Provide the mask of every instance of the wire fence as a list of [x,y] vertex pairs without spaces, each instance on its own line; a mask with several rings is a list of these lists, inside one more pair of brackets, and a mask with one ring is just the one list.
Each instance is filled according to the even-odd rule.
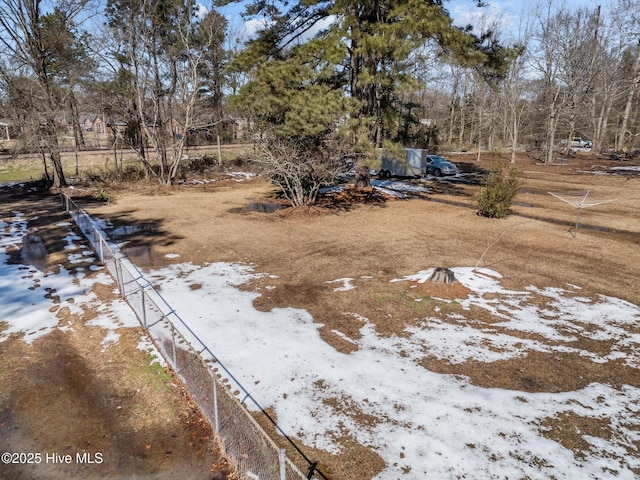
[[[281,429],[274,420],[182,319],[146,278],[136,265],[131,262],[116,244],[109,242],[108,237],[87,213],[78,206],[71,198],[63,193],[62,200],[65,208],[84,236],[88,239],[100,260],[108,269],[117,282],[121,293],[133,310],[165,360],[181,378],[187,390],[219,437],[240,478],[254,480],[271,480],[328,479],[296,444]],[[279,447],[260,425],[259,418],[279,435],[286,448]],[[246,405],[253,406],[253,414]]]

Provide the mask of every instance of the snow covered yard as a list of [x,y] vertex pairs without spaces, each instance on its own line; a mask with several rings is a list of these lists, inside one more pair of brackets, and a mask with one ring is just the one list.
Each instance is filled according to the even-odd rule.
[[[92,290],[94,284],[102,284],[116,290],[116,284],[104,267],[96,264],[93,252],[85,245],[74,231],[70,222],[61,222],[57,226],[67,230],[65,251],[69,262],[78,266],[72,272],[60,264],[58,271],[54,272],[28,264],[30,260],[20,253],[24,237],[28,231],[26,215],[22,212],[14,211],[14,217],[8,222],[0,221],[0,279],[0,295],[2,299],[0,306],[0,321],[5,326],[0,332],[0,342],[15,333],[23,333],[25,342],[30,343],[56,329],[67,330],[71,325],[60,324],[60,318],[56,315],[60,309],[67,309],[67,315],[82,315],[86,308],[96,309],[98,314],[89,324],[103,327],[107,332],[104,341],[105,345],[118,339],[117,329],[124,327],[139,328],[139,322],[127,304],[122,300],[117,298],[107,303],[100,301]],[[11,260],[11,251],[21,260]],[[33,259],[36,264],[42,263],[42,259]]]
[[[320,215],[267,215],[249,210],[250,202],[274,202],[273,187],[260,180],[208,189],[181,189],[165,197],[146,191],[117,194],[117,204],[92,206],[92,214],[120,225],[157,224],[158,235],[134,237],[129,245],[145,247],[150,253],[141,265],[178,312],[264,407],[272,407],[284,431],[300,438],[311,458],[320,461],[321,469],[336,479],[563,478],[636,478],[640,474],[638,408],[639,369],[637,352],[639,331],[637,177],[577,173],[589,159],[551,169],[524,161],[525,181],[512,218],[495,222],[475,216],[472,202],[478,186],[468,182],[430,186],[434,191],[384,197],[388,201],[358,204],[351,197]],[[618,201],[587,212],[581,219],[581,235],[574,239],[567,230],[575,225],[575,215],[548,193],[568,184],[576,190],[589,190]],[[462,284],[442,290],[422,283],[430,266],[483,265],[495,270],[454,269]]]
[[[458,280],[472,292],[465,298],[439,301],[418,327],[407,328],[402,335],[380,336],[374,325],[356,311],[343,311],[343,315],[359,325],[359,338],[350,338],[342,332],[334,332],[358,348],[350,354],[341,353],[320,338],[320,326],[305,309],[277,308],[267,312],[255,310],[253,302],[260,294],[238,288],[260,276],[267,284],[272,277],[243,264],[215,263],[201,267],[185,263],[151,271],[149,277],[179,314],[265,407],[274,407],[281,428],[310,445],[337,454],[341,449],[341,439],[351,438],[375,451],[387,463],[376,479],[527,478],[633,479],[640,475],[640,389],[631,385],[593,382],[582,388],[552,393],[477,387],[466,376],[434,373],[423,366],[424,358],[435,358],[454,364],[482,361],[486,364],[535,352],[577,354],[596,364],[615,362],[637,372],[640,368],[640,308],[628,302],[607,296],[582,296],[579,286],[567,284],[565,288],[541,288],[533,285],[519,292],[502,288],[499,273],[487,269],[453,268]],[[611,345],[604,353],[583,348],[577,337]],[[392,282],[423,283],[432,271],[428,270]],[[356,287],[349,278],[334,281],[346,287],[333,289],[336,296]],[[445,313],[448,305],[455,302],[465,313]],[[478,311],[488,312],[494,320],[490,322],[474,317]],[[580,419],[566,427],[565,418]],[[568,441],[581,446],[570,450]]]

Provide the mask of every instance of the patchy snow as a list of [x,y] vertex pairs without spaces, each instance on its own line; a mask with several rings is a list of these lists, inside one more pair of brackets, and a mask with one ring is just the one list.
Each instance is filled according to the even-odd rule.
[[220,180],[218,179],[192,179],[188,181],[188,184],[195,185],[206,185],[218,182]]
[[84,323],[88,326],[96,326],[100,327],[106,331],[105,337],[102,339],[103,352],[107,349],[109,345],[118,343],[120,336],[119,330],[122,328],[135,328],[140,326],[138,319],[127,304],[123,301],[118,299],[108,303],[101,302],[92,306],[99,311],[99,315],[91,320]]
[[610,168],[611,170],[620,171],[640,171],[640,166],[624,165],[626,166],[615,166]]
[[[456,277],[473,292],[464,299],[454,300],[468,313],[481,309],[492,316],[492,324],[473,319],[472,314],[448,313],[444,301],[433,308],[433,316],[426,312],[421,324],[406,329],[402,336],[380,336],[369,320],[356,312],[344,312],[345,319],[357,322],[360,336],[355,339],[335,330],[336,334],[358,347],[350,354],[340,353],[320,338],[320,325],[304,310],[285,307],[266,312],[255,310],[252,302],[259,294],[238,288],[256,277],[265,277],[246,265],[220,263],[198,266],[184,263],[151,272],[149,277],[179,314],[263,406],[273,406],[282,429],[314,446],[337,454],[341,447],[334,439],[346,435],[376,450],[387,464],[376,480],[466,478],[531,478],[632,479],[639,468],[638,445],[640,441],[640,389],[625,384],[618,388],[605,384],[593,383],[580,390],[560,393],[532,393],[474,386],[464,377],[433,373],[420,365],[426,355],[457,363],[468,361],[492,362],[531,352],[573,352],[600,363],[615,361],[640,369],[639,307],[619,299],[604,296],[586,297],[575,284],[564,289],[532,286],[516,292],[502,287],[500,273],[487,269],[453,268]],[[118,341],[118,328],[139,325],[127,305],[121,299],[102,305],[90,290],[95,282],[113,286],[113,280],[97,264],[73,273],[61,268],[59,273],[44,273],[28,266],[8,264],[10,250],[19,249],[28,226],[23,213],[14,212],[15,217],[0,225],[0,341],[19,331],[28,343],[56,328],[70,328],[59,325],[55,312],[63,306],[80,315],[84,305],[98,310],[98,315],[89,324],[104,328],[103,349]],[[602,438],[575,431],[591,449],[583,457],[542,435],[547,420],[569,414],[608,421],[613,435]],[[601,355],[578,348],[575,339],[579,336],[610,343],[609,352]],[[89,261],[90,257],[70,229],[65,252]],[[432,270],[426,270],[394,281],[425,282]],[[153,345],[143,337],[138,348],[154,353]],[[352,412],[356,408],[370,420],[363,425]],[[336,280],[339,289],[352,285],[350,277]],[[88,278],[85,271],[102,270]]]
[[344,191],[344,185],[335,185],[333,186],[320,188],[319,191],[320,194],[327,194],[338,193]]
[[381,180],[371,179],[371,185],[379,188],[385,190],[392,190],[398,192],[405,192],[420,193],[422,192],[431,193],[431,189],[423,185],[417,185],[417,184],[405,181],[385,180]]
[[334,287],[333,291],[335,292],[339,292],[348,291],[356,288],[352,283],[354,279],[352,278],[341,278],[334,280],[325,282],[325,283],[330,284],[336,283],[340,283],[343,285],[336,287]]
[[[635,479],[632,469],[640,469],[637,447],[640,437],[640,389],[627,385],[617,389],[609,385],[594,383],[581,390],[561,393],[533,393],[472,386],[464,377],[437,374],[424,369],[419,362],[428,354],[459,363],[468,360],[488,362],[520,355],[527,351],[575,351],[599,362],[621,360],[637,369],[640,337],[625,328],[640,321],[640,309],[633,304],[601,295],[597,300],[574,296],[574,290],[544,289],[532,286],[524,291],[511,291],[500,286],[500,275],[492,270],[453,269],[458,279],[474,292],[459,303],[466,309],[479,306],[500,319],[500,332],[492,325],[474,328],[461,314],[448,323],[426,316],[421,326],[407,329],[403,337],[384,337],[377,334],[374,325],[356,313],[344,313],[361,324],[359,340],[340,335],[359,348],[351,354],[342,354],[320,339],[319,327],[304,309],[280,308],[267,312],[257,311],[251,303],[259,295],[236,288],[259,275],[246,265],[218,263],[200,267],[183,263],[152,272],[153,281],[177,312],[264,406],[274,406],[281,427],[311,445],[336,453],[341,449],[335,438],[348,434],[364,445],[371,445],[386,462],[386,467],[376,479],[527,478]],[[613,432],[610,438],[598,438],[579,432],[591,451],[582,457],[542,435],[544,421],[567,413],[609,421]],[[611,354],[601,357],[574,347],[571,331],[612,342]],[[351,411],[355,406],[372,421],[359,423]],[[429,270],[399,280],[427,280]],[[524,333],[539,337],[535,341],[520,337]],[[199,284],[202,288],[191,290],[189,284]],[[543,298],[546,302],[534,302],[534,297]]]
[[[237,182],[242,182],[256,177],[256,173],[247,172],[236,171],[228,173],[226,178],[232,179]],[[205,178],[201,179],[191,179],[183,183],[191,185],[207,185],[219,182],[225,179],[225,177],[220,178],[208,179]]]
[[[29,265],[9,263],[9,252],[21,249],[23,245],[23,238],[28,233],[26,215],[20,212],[13,212],[15,216],[7,221],[0,221],[0,315],[0,342],[4,341],[12,334],[20,333],[24,335],[25,342],[30,343],[56,329],[65,330],[72,328],[70,324],[61,324],[57,315],[61,308],[67,308],[70,314],[83,317],[85,308],[91,308],[99,312],[96,317],[85,323],[89,326],[97,326],[106,331],[102,342],[103,350],[119,340],[119,328],[133,328],[141,326],[127,303],[118,298],[110,302],[100,301],[92,290],[94,285],[98,283],[116,288],[115,282],[104,267],[96,263],[93,253],[73,230],[70,222],[60,222],[56,226],[67,229],[64,250],[71,263],[93,263],[86,268],[80,267],[73,273],[60,265],[58,273],[43,272]],[[147,339],[142,348],[147,350],[151,344]],[[156,350],[155,356],[160,356]]]
[[600,169],[598,170],[577,170],[578,173],[581,173],[597,175],[611,175],[612,172],[616,173],[619,172],[640,172],[640,166],[634,165],[606,166],[608,165],[593,165],[592,168],[595,169]]
[[234,172],[229,172],[228,175],[237,182],[242,182],[256,177],[256,173],[237,171],[232,171]]

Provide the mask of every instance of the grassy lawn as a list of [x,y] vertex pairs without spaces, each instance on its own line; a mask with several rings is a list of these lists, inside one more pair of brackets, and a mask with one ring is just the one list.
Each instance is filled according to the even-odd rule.
[[[62,152],[64,174],[68,178],[76,177],[76,173],[81,176],[85,175],[96,176],[102,175],[115,169],[115,159],[113,151],[105,149],[82,152]],[[0,156],[0,184],[19,182],[33,181],[41,179],[44,174],[42,159],[38,154],[22,154],[18,156],[12,156],[8,155]],[[231,163],[248,148],[242,145],[224,145],[221,154],[223,163]],[[117,152],[118,164],[124,168],[133,166],[140,168],[141,164],[135,153],[129,152]],[[186,151],[186,154],[192,157],[198,155],[207,155],[218,159],[218,151],[216,146],[194,148]]]

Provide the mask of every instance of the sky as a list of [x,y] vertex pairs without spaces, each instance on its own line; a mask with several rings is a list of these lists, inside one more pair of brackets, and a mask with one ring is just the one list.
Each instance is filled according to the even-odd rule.
[[[492,22],[496,21],[505,32],[506,39],[516,37],[521,23],[529,16],[529,11],[537,5],[546,5],[547,0],[533,0],[525,2],[518,0],[485,0],[486,6],[482,8],[476,8],[476,0],[445,0],[445,7],[453,18],[455,24],[460,26],[473,25],[481,25],[485,22]],[[243,37],[252,34],[260,24],[260,19],[251,19],[244,22],[240,15],[242,8],[241,3],[234,3],[220,9],[221,13],[227,17],[233,30],[242,33]],[[564,4],[567,9],[572,10],[604,4],[604,8],[608,2],[600,0],[553,0],[555,6]],[[234,31],[229,33],[233,35]]]
[[[529,1],[513,0],[485,0],[487,6],[482,8],[476,8],[474,0],[448,0],[445,5],[457,25],[465,25],[470,24],[475,25],[482,24],[484,16],[489,22],[498,20],[500,27],[516,36],[519,29],[520,23],[530,16],[532,10],[538,5],[542,6],[547,4],[547,0],[533,0]],[[599,0],[553,0],[554,5],[564,5],[569,12],[588,7],[592,8],[599,4],[603,6],[611,2]]]

